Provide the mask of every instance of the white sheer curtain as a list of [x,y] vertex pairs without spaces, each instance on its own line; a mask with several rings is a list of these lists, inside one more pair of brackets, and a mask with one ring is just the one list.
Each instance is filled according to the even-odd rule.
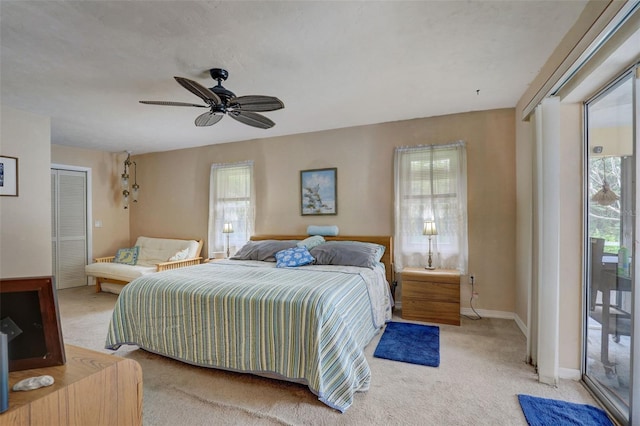
[[438,234],[432,238],[433,265],[438,268],[457,269],[465,274],[467,270],[467,260],[468,254],[466,152],[465,143],[461,141],[450,144],[396,148],[394,157],[395,213],[395,264],[398,271],[407,266],[414,267],[425,266],[429,241],[427,236],[423,235],[423,224],[425,220],[434,220]]
[[[210,182],[210,189],[208,239],[208,256],[213,258],[213,252],[226,252],[226,239],[228,235],[232,254],[248,241],[254,230],[255,222],[255,198],[253,178],[253,161],[225,164],[215,164],[211,165]],[[232,223],[234,233],[222,234],[224,223]]]

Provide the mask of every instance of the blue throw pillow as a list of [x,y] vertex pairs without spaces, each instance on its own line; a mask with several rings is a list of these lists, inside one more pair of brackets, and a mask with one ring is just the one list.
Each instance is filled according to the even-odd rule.
[[113,262],[116,263],[131,265],[136,265],[139,253],[139,248],[140,247],[136,246],[131,248],[120,249],[117,251]]
[[277,262],[276,267],[280,268],[287,267],[296,267],[305,265],[313,263],[315,259],[311,255],[306,247],[297,247],[293,248],[282,250],[276,253],[275,257]]

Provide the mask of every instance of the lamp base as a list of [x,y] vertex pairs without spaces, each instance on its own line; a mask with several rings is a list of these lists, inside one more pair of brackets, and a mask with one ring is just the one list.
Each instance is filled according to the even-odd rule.
[[424,268],[428,270],[432,270],[436,269],[435,267],[431,266],[427,266]]

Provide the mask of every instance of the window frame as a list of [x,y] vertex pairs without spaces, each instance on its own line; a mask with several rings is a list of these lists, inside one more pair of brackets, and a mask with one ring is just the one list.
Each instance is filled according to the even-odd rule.
[[[254,167],[253,160],[233,163],[222,163],[212,164],[210,175],[208,236],[208,254],[210,258],[215,257],[215,253],[226,252],[227,248],[227,237],[232,250],[238,249],[249,240],[255,229],[255,202]],[[239,177],[248,181],[244,183],[245,189],[238,196],[238,190],[242,185],[234,188],[218,181],[224,179],[228,180]],[[231,223],[233,227],[233,233],[225,234],[222,231],[225,223]],[[223,185],[221,192],[219,184]],[[240,176],[244,172],[246,176]]]

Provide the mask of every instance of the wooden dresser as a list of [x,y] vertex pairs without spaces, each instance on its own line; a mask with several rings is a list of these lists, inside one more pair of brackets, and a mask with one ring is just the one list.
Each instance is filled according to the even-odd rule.
[[44,375],[51,375],[55,381],[53,385],[30,391],[17,392],[9,391],[9,409],[0,415],[0,426],[43,425],[53,426],[62,425],[142,425],[142,403],[143,387],[141,366],[135,361],[74,346],[65,345],[66,365],[12,372],[8,375],[10,390],[15,383],[25,378]]
[[460,273],[456,270],[445,270],[441,269],[429,270],[422,268],[408,268],[403,269],[401,274],[402,280],[402,317],[406,319],[456,325],[460,325]]

